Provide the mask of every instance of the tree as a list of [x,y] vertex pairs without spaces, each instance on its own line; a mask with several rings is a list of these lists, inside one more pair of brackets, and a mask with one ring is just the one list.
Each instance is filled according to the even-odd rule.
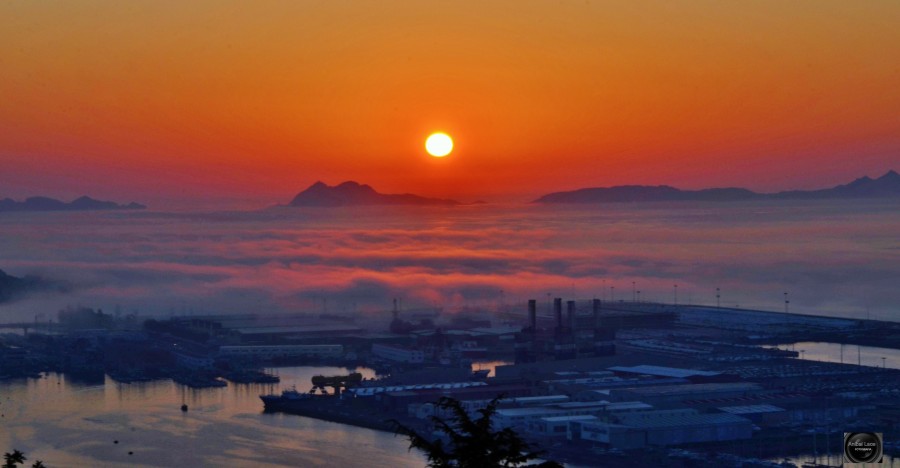
[[[448,420],[432,415],[431,419],[435,426],[449,438],[449,444],[445,445],[442,439],[432,439],[421,435],[396,420],[392,420],[396,433],[407,436],[410,441],[410,451],[414,448],[423,451],[428,458],[428,466],[436,468],[457,467],[466,468],[513,467],[524,466],[528,462],[539,458],[543,451],[533,451],[533,447],[509,427],[495,432],[492,427],[492,418],[503,395],[494,398],[484,409],[477,410],[480,415],[477,419],[472,419],[458,400],[447,397],[440,397],[436,407],[451,410],[453,416]],[[563,468],[558,462],[547,461],[533,466],[545,468]]]
[[4,453],[4,462],[3,468],[16,468],[16,465],[23,464],[27,458],[24,455],[24,453],[18,450],[13,450],[13,453]]
[[[4,454],[4,464],[2,468],[17,468],[17,465],[24,464],[27,459],[23,452],[14,449],[12,453],[8,452]],[[38,460],[32,465],[32,468],[46,468],[42,461]]]

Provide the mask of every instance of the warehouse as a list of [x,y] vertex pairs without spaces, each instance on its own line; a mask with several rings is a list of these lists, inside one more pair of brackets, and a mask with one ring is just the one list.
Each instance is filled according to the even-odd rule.
[[624,450],[642,448],[646,446],[646,435],[644,431],[627,426],[616,424],[602,422],[580,421],[575,421],[570,424],[570,439],[601,443],[613,448]]
[[676,415],[647,419],[641,418],[639,414],[621,415],[619,420],[622,425],[643,431],[646,436],[646,445],[666,446],[704,442],[719,442],[723,441],[747,439],[752,436],[752,422],[748,419],[728,413],[713,413],[710,414]]
[[760,426],[773,426],[788,422],[790,414],[783,408],[769,404],[756,404],[751,405],[719,407],[718,409],[723,412],[736,415],[750,419],[754,423]]
[[720,398],[727,398],[740,397],[757,394],[761,391],[761,387],[754,383],[708,383],[704,384],[688,384],[616,389],[610,390],[610,399],[616,401],[642,401],[655,405],[667,403],[678,403],[686,400]]
[[571,422],[570,438],[606,444],[610,447],[624,450],[639,448],[650,445],[661,446],[670,446],[683,444],[747,439],[752,436],[752,423],[747,419],[727,413],[714,414],[684,414],[662,415],[651,418],[643,418],[640,414],[621,416],[618,423],[583,421]]
[[590,415],[574,415],[570,416],[558,416],[544,417],[532,420],[528,422],[528,431],[533,434],[545,437],[557,437],[568,438],[569,429],[570,423],[574,421],[583,422],[590,422],[597,421],[597,417]]
[[242,356],[263,359],[290,358],[305,356],[324,358],[340,358],[343,354],[343,345],[247,345],[245,346],[220,346],[219,353],[219,357],[238,357]]

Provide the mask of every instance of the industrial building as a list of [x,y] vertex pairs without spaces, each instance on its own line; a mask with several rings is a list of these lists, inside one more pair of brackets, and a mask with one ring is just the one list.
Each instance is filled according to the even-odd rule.
[[425,362],[425,356],[422,350],[411,349],[403,347],[385,344],[372,344],[372,355],[391,361],[410,364],[420,364]]
[[507,427],[524,430],[535,426],[541,418],[572,416],[593,416],[607,419],[628,414],[637,414],[653,410],[653,406],[639,401],[623,402],[596,401],[592,402],[568,401],[556,403],[516,407],[502,407],[497,410],[495,417],[495,423],[498,428],[503,428]]
[[726,413],[694,414],[658,414],[648,418],[648,414],[640,413],[620,416],[617,423],[599,422],[579,422],[580,428],[576,431],[582,440],[604,443],[613,448],[626,449],[640,448],[646,446],[669,446],[692,443],[713,442],[748,439],[752,437],[753,425],[749,419]]
[[604,444],[611,448],[626,450],[631,449],[643,448],[646,444],[646,436],[644,432],[638,429],[627,426],[605,422],[581,421],[574,421],[569,424],[569,431],[568,435],[571,440],[580,440]]
[[350,335],[362,333],[363,329],[355,325],[337,324],[310,324],[298,326],[271,326],[238,328],[230,331],[239,338],[240,343],[264,343],[276,340],[292,340],[309,339],[319,337],[331,337],[343,335]]
[[739,383],[716,383],[652,386],[618,389],[610,389],[610,399],[614,401],[623,401],[640,400],[654,405],[665,404],[677,404],[690,399],[719,398],[730,398],[746,396],[761,392],[762,388],[759,384],[738,382]]
[[775,426],[787,422],[790,417],[790,413],[783,408],[769,404],[757,404],[753,405],[735,406],[720,407],[716,409],[726,413],[733,414],[749,419],[755,424],[762,427],[769,426]]
[[578,315],[576,301],[567,301],[567,315],[563,318],[561,298],[554,298],[553,303],[553,315],[556,325],[550,330],[538,328],[536,300],[528,300],[528,325],[515,336],[515,358],[517,364],[543,361],[552,359],[557,361],[574,359],[578,357],[601,356],[615,355],[615,329],[611,327],[601,326],[601,301],[594,299],[591,304],[591,316]]
[[220,357],[230,358],[235,357],[249,357],[261,359],[294,358],[305,356],[319,358],[338,358],[342,356],[344,351],[342,345],[330,345],[324,344],[322,345],[249,345],[221,346],[218,353]]
[[598,420],[597,416],[589,415],[574,415],[570,416],[561,416],[543,417],[533,421],[529,421],[527,431],[534,435],[544,437],[565,438],[569,438],[569,428],[572,422],[593,422]]
[[610,367],[608,370],[620,375],[648,375],[656,377],[662,377],[686,379],[694,383],[700,383],[714,381],[720,378],[723,374],[720,372],[695,370],[661,366],[647,365],[640,365],[636,366],[618,366]]

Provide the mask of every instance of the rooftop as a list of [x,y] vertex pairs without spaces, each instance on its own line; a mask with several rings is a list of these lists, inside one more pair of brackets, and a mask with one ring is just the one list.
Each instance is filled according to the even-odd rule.
[[545,415],[561,414],[565,411],[545,406],[540,406],[538,407],[508,408],[497,409],[496,415],[510,417],[521,417]]
[[694,426],[702,426],[723,424],[746,423],[751,423],[745,418],[727,413],[712,413],[710,414],[693,414],[661,416],[646,420],[640,417],[633,417],[627,414],[619,417],[621,423],[630,427],[645,428],[672,427],[680,427],[684,428]]
[[695,376],[716,376],[722,374],[717,372],[678,368],[650,365],[629,366],[631,367],[622,366],[610,367],[609,370],[616,372],[623,372],[639,374],[660,376],[664,377],[685,378]]
[[632,402],[616,402],[608,404],[606,408],[607,411],[640,410],[650,410],[654,408],[652,405],[643,402],[635,401]]
[[757,383],[742,383],[722,383],[690,384],[672,385],[641,387],[633,387],[614,391],[627,392],[650,396],[653,395],[669,395],[690,394],[692,393],[701,394],[705,392],[728,391],[755,390],[761,388]]
[[460,389],[470,387],[484,387],[488,385],[483,382],[458,382],[454,383],[440,383],[412,385],[402,385],[371,387],[361,387],[349,389],[346,391],[360,396],[370,396],[381,393],[418,390],[437,389],[445,390]]
[[786,409],[777,406],[766,404],[760,404],[756,405],[732,406],[718,408],[718,409],[727,413],[735,414],[739,415],[744,414],[756,414],[765,413],[782,412]]
[[256,327],[237,328],[233,330],[243,335],[260,334],[291,334],[314,333],[339,332],[361,332],[362,330],[359,326],[349,325],[333,324],[335,325],[318,325],[286,326]]
[[518,397],[513,399],[514,402],[518,404],[533,404],[552,403],[568,401],[570,398],[566,395],[548,395],[544,396]]
[[593,401],[591,402],[571,402],[559,403],[551,406],[563,409],[577,409],[582,408],[603,407],[607,407],[610,403],[607,401]]
[[597,417],[592,415],[574,415],[572,416],[555,416],[540,418],[543,420],[549,422],[556,422],[579,421],[589,421],[597,419]]

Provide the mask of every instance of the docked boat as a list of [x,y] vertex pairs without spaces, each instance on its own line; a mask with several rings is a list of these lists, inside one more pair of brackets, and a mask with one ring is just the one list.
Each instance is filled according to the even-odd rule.
[[264,405],[265,411],[282,411],[289,410],[296,407],[297,403],[307,401],[313,398],[313,396],[307,393],[298,392],[293,386],[291,389],[286,389],[282,391],[281,395],[276,395],[272,394],[268,395],[259,395]]
[[389,417],[374,411],[361,411],[352,409],[337,394],[322,394],[302,393],[293,389],[283,390],[281,395],[261,395],[260,397],[264,405],[264,412],[269,413],[280,412],[340,423],[388,431],[392,430],[392,424],[388,421]]

